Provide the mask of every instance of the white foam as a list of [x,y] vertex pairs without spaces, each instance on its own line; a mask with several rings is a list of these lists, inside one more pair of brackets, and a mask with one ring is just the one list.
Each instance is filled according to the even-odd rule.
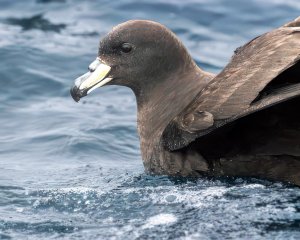
[[165,225],[174,223],[178,220],[177,219],[173,214],[167,214],[162,213],[151,217],[147,220],[146,224],[142,227],[143,229],[147,228],[151,228],[158,225]]
[[[183,204],[188,207],[197,208],[202,208],[210,205],[215,204],[214,199],[220,198],[230,190],[222,186],[210,187],[203,189],[194,188],[180,189],[172,186],[168,187],[169,186],[164,186],[163,188],[159,187],[151,187],[143,188],[141,191],[150,190],[152,191],[146,197],[147,199],[151,199],[154,204],[175,204],[173,203]],[[172,203],[169,202],[168,196],[173,195]]]

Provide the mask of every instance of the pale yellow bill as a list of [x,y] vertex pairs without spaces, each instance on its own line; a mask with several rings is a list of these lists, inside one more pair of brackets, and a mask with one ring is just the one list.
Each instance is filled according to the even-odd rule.
[[111,69],[111,67],[102,63],[100,64],[99,64],[93,72],[92,71],[88,77],[82,81],[79,87],[80,90],[89,89],[88,93],[95,89],[96,88],[101,86],[107,83],[112,79],[110,78],[105,78],[110,71]]
[[111,78],[106,78],[104,79],[97,84],[87,91],[87,95],[88,94],[97,88],[98,88],[104,85],[113,79]]

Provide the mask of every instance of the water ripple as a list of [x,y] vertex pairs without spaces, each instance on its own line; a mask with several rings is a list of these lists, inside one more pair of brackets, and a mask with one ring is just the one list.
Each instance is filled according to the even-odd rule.
[[130,0],[114,1],[38,0],[18,1],[2,0],[0,4],[0,54],[2,58],[0,66],[0,81],[2,88],[0,96],[0,145],[0,239],[158,239],[280,239],[300,239],[300,189],[292,186],[255,179],[228,178],[212,179],[208,178],[194,179],[147,175],[144,172],[139,149],[139,141],[136,128],[136,106],[134,94],[126,88],[113,86],[105,87],[94,92],[86,99],[75,105],[69,95],[69,88],[75,78],[85,72],[89,64],[96,56],[99,39],[115,25],[129,19],[149,19],[161,22],[174,31],[183,42],[199,66],[207,71],[218,72],[226,65],[235,49],[254,37],[295,18],[299,15],[300,3],[296,0],[250,0],[242,3],[234,0],[142,1]]

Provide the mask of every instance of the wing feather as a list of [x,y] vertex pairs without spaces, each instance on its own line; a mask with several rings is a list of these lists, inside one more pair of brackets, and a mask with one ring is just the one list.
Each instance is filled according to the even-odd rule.
[[[168,149],[175,150],[184,147],[197,138],[207,134],[219,127],[250,114],[287,100],[293,97],[300,95],[300,85],[297,83],[291,86],[280,88],[257,101],[256,100],[269,83],[281,74],[299,62],[300,56],[300,19],[296,19],[295,21],[287,24],[280,28],[262,35],[254,39],[242,47],[237,49],[229,64],[225,67],[223,71],[215,77],[177,117],[168,125],[163,134],[163,142]],[[202,124],[199,116],[199,112],[211,117],[210,121]],[[204,119],[203,115],[200,115]]]

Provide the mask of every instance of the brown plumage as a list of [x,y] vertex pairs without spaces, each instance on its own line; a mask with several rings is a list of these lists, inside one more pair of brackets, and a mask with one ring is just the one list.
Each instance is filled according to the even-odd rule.
[[[300,91],[300,66],[295,69],[293,69],[300,59],[300,18],[291,23],[254,39],[242,47],[238,48],[230,63],[225,67],[223,71],[219,74],[201,91],[187,108],[174,119],[172,125],[178,125],[178,128],[186,132],[192,132],[193,139],[204,135],[220,126],[244,116],[260,110],[269,106],[299,95]],[[213,116],[209,127],[202,127],[202,121],[198,118],[199,112],[205,112]],[[179,142],[172,146],[168,144],[169,148],[173,150],[186,146],[191,140],[181,144]],[[194,121],[196,121],[200,128],[196,129]],[[299,27],[295,27],[298,23]]]
[[[210,74],[198,68],[182,44],[173,33],[160,24],[148,21],[129,21],[114,28],[100,43],[99,58],[112,68],[107,77],[113,79],[107,84],[116,84],[130,87],[136,95],[138,107],[138,126],[141,144],[141,149],[145,167],[148,172],[159,174],[194,176],[208,175],[213,176],[249,176],[289,182],[300,185],[300,123],[299,118],[300,94],[300,18],[254,39],[242,47],[237,49],[229,64],[217,75]],[[71,91],[73,98],[77,100],[86,94],[76,86]],[[121,50],[124,43],[131,45],[129,52]]]

